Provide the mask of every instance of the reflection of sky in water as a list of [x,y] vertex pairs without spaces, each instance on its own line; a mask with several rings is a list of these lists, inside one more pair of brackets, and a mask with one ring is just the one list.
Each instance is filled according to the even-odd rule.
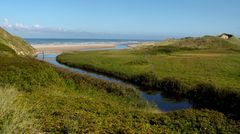
[[[181,109],[191,108],[193,106],[185,99],[180,99],[172,96],[170,97],[166,95],[159,91],[153,93],[151,92],[147,92],[141,91],[142,97],[152,103],[156,105],[160,110],[164,112],[173,111]],[[123,84],[125,84],[125,82],[121,81],[121,80],[105,76],[106,75],[102,75],[90,72],[80,69],[72,68],[59,63],[56,60],[56,58],[58,54],[45,54],[44,56],[44,60],[59,67],[61,67],[66,68],[79,73],[88,75],[92,77],[99,78],[105,80]],[[127,48],[126,44],[121,46],[119,46],[119,49],[123,49]],[[41,53],[36,58],[42,60],[43,57]],[[132,84],[131,86],[133,86]]]
[[142,92],[142,94],[143,98],[144,98],[150,102],[152,102],[154,104],[164,112],[173,111],[180,109],[182,109],[191,108],[192,106],[193,105],[189,103],[188,100],[184,99],[179,100],[174,98],[175,97],[167,98],[165,97],[167,96],[161,95],[163,94],[159,91],[153,94],[151,94],[144,92]]
[[127,49],[129,44],[118,44],[120,45],[116,45],[115,49]]

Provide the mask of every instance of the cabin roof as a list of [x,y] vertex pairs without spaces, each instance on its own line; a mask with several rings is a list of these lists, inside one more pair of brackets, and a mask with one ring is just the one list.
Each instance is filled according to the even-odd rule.
[[224,33],[219,36],[221,36],[226,35],[224,36],[233,37],[233,35],[232,34]]

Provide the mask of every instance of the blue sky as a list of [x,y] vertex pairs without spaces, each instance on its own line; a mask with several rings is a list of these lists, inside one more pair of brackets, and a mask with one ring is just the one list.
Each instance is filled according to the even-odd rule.
[[37,0],[7,0],[1,1],[0,16],[0,25],[12,33],[23,37],[54,38],[135,38],[156,39],[172,37],[193,36],[199,36],[207,34],[213,34],[215,35],[224,32],[232,33],[236,35],[240,36],[240,0]]

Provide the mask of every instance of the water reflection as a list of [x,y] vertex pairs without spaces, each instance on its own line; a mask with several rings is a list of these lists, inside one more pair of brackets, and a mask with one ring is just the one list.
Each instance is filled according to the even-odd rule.
[[150,90],[146,91],[147,90],[143,91],[142,92],[143,98],[144,98],[150,102],[152,102],[154,104],[164,112],[175,111],[181,109],[191,108],[192,106],[192,104],[186,99],[179,95],[175,94],[171,94],[164,92],[154,90]]

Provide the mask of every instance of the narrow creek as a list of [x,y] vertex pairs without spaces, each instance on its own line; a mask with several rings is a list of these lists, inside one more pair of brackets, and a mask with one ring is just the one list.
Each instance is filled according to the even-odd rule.
[[[151,90],[144,88],[140,88],[140,92],[143,99],[147,100],[148,102],[152,103],[158,107],[161,111],[166,112],[174,111],[182,109],[192,108],[194,106],[188,100],[175,95],[170,95],[153,89]],[[70,67],[62,64],[56,61],[56,56],[57,58],[58,54],[53,54],[47,53],[49,54],[44,54],[44,61],[45,61],[59,67],[65,68],[78,73],[87,75],[93,77],[109,81],[117,83],[126,84],[130,85],[129,84],[119,79],[114,78],[100,74],[95,73],[80,69]],[[39,54],[36,59],[43,60],[43,55],[41,54]],[[120,47],[120,48],[117,47],[116,49],[122,49],[125,47],[121,46]]]

